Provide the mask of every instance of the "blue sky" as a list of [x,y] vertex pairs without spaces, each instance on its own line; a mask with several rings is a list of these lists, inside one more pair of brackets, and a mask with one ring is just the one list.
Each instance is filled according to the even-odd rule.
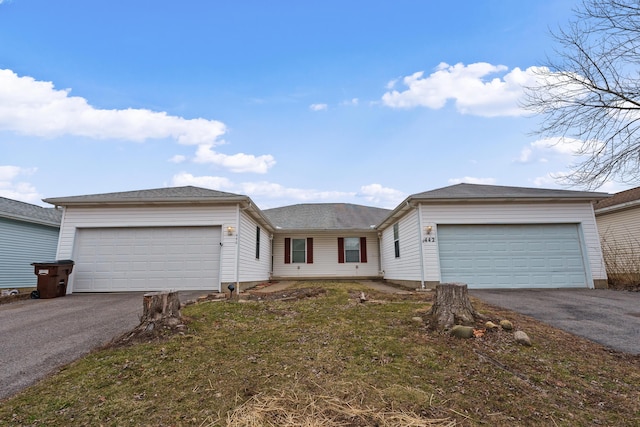
[[[248,195],[262,208],[309,202],[344,202],[392,208],[409,195],[461,182],[530,187],[562,188],[552,177],[567,171],[573,161],[574,142],[555,145],[532,134],[537,122],[518,107],[523,85],[533,82],[533,69],[554,53],[549,31],[568,21],[577,0],[407,1],[163,1],[0,0],[0,196],[42,205],[42,198],[189,185]],[[598,190],[612,192],[629,188],[612,182]]]

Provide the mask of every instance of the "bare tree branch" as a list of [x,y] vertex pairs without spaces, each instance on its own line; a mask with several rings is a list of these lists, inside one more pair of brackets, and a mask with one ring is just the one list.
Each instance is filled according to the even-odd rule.
[[640,0],[584,0],[575,13],[575,19],[562,29],[552,34],[556,43],[555,57],[538,70],[538,85],[527,88],[523,107],[539,115],[542,119],[542,123],[535,133],[547,137],[556,137],[583,141],[577,153],[579,160],[573,165],[570,173],[562,178],[565,183],[576,184],[589,188],[597,188],[609,180],[638,184],[640,180]]

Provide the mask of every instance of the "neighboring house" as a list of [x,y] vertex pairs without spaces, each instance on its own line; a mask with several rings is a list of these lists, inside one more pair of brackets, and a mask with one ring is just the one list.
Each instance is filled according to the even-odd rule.
[[364,279],[381,278],[381,261],[379,255],[379,245],[376,227],[391,211],[386,209],[350,204],[301,204],[265,210],[264,213],[277,228],[273,240],[273,280],[294,278],[298,279],[359,278]]
[[262,281],[301,279],[383,279],[409,287],[431,287],[440,282],[465,282],[472,288],[559,287],[601,287],[607,285],[592,203],[610,195],[601,193],[460,184],[411,196],[393,210],[339,203],[293,205],[262,211],[246,196],[193,187],[183,187],[45,199],[48,203],[65,207],[57,258],[72,258],[76,263],[67,292],[187,289],[222,290],[228,282],[247,288]]
[[638,187],[614,194],[612,197],[598,201],[594,206],[595,213],[608,275],[615,281],[625,281],[629,280],[637,282],[640,278],[640,187]]
[[62,210],[47,208],[6,198],[0,197],[0,288],[33,287],[37,286],[37,277],[34,273],[34,268],[30,263],[55,260]]

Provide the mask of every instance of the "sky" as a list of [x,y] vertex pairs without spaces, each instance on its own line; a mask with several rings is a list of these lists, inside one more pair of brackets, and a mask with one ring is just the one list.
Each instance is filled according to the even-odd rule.
[[[520,108],[524,88],[535,80],[534,72],[554,51],[550,32],[568,22],[579,0],[393,0],[164,1],[0,0],[0,196],[44,206],[43,198],[70,196],[191,185],[248,196],[262,209],[301,203],[349,203],[392,209],[409,195],[463,182],[541,188],[566,188],[556,180],[576,162],[576,140],[558,144],[558,139],[535,136],[539,119]],[[614,193],[629,186],[610,181],[597,190]]]

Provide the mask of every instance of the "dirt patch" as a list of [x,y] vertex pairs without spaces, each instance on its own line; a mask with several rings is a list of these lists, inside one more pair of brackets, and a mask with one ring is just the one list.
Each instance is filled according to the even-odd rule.
[[282,301],[293,300],[297,300],[315,297],[325,294],[327,290],[317,287],[311,287],[307,288],[292,288],[279,291],[269,292],[248,290],[245,294],[240,296],[240,299],[254,301],[274,301],[278,300]]

